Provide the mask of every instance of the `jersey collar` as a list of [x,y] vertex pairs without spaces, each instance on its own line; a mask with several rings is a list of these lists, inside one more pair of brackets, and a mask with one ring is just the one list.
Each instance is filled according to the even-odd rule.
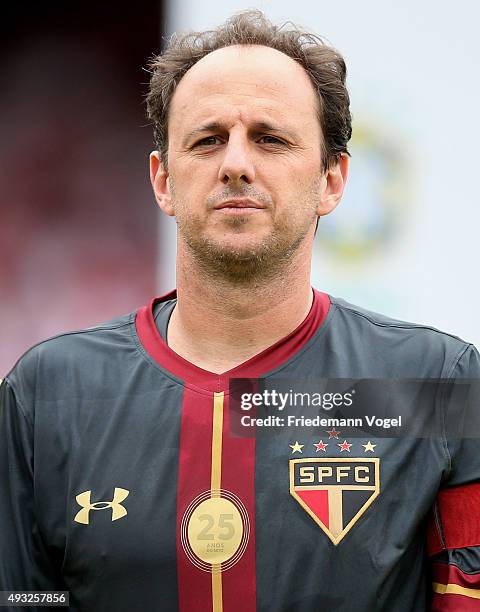
[[241,364],[221,374],[213,373],[203,369],[186,360],[172,350],[161,336],[154,319],[154,308],[157,304],[177,298],[176,289],[160,297],[154,298],[148,305],[141,308],[137,311],[135,322],[137,334],[141,344],[153,360],[176,377],[182,379],[185,383],[194,385],[210,391],[228,391],[229,379],[234,378],[257,378],[277,368],[289,360],[308,342],[323,323],[328,313],[330,305],[330,299],[328,295],[314,289],[314,298],[310,311],[304,320],[292,332],[272,345]]

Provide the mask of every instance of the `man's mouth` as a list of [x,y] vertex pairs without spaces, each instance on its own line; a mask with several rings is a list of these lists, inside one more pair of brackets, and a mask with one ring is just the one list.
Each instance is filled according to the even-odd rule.
[[256,201],[249,198],[233,198],[222,202],[214,207],[215,210],[220,210],[226,213],[235,214],[240,214],[253,213],[265,209],[265,206]]

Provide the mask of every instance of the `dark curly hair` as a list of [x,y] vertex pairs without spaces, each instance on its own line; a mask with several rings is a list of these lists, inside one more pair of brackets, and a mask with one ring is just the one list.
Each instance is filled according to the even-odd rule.
[[301,30],[289,22],[279,26],[272,24],[258,9],[237,13],[216,29],[202,32],[191,32],[181,35],[173,34],[164,51],[150,61],[148,68],[151,74],[150,87],[146,99],[148,116],[153,124],[155,145],[159,151],[162,163],[167,167],[168,135],[168,117],[171,101],[177,85],[186,72],[197,62],[209,53],[221,48],[234,45],[262,45],[278,50],[298,62],[309,76],[318,97],[318,117],[324,138],[322,156],[324,171],[337,161],[343,152],[348,154],[347,144],[351,136],[351,116],[349,108],[349,95],[345,84],[346,68],[343,57],[318,36]]

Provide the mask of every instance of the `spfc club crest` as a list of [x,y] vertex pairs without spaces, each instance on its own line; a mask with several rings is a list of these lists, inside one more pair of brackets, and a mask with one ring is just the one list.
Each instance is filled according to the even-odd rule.
[[320,527],[336,546],[365,512],[380,493],[380,458],[303,458],[290,460],[290,493]]

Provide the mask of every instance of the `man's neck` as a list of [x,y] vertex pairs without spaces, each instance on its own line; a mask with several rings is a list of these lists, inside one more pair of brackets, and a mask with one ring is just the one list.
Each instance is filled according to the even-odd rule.
[[222,373],[246,361],[293,331],[306,317],[312,305],[313,293],[310,284],[310,261],[297,256],[283,272],[266,282],[254,282],[238,287],[212,278],[180,258],[177,263],[177,304],[171,316],[168,328],[168,345],[178,354],[195,365],[211,372]]

